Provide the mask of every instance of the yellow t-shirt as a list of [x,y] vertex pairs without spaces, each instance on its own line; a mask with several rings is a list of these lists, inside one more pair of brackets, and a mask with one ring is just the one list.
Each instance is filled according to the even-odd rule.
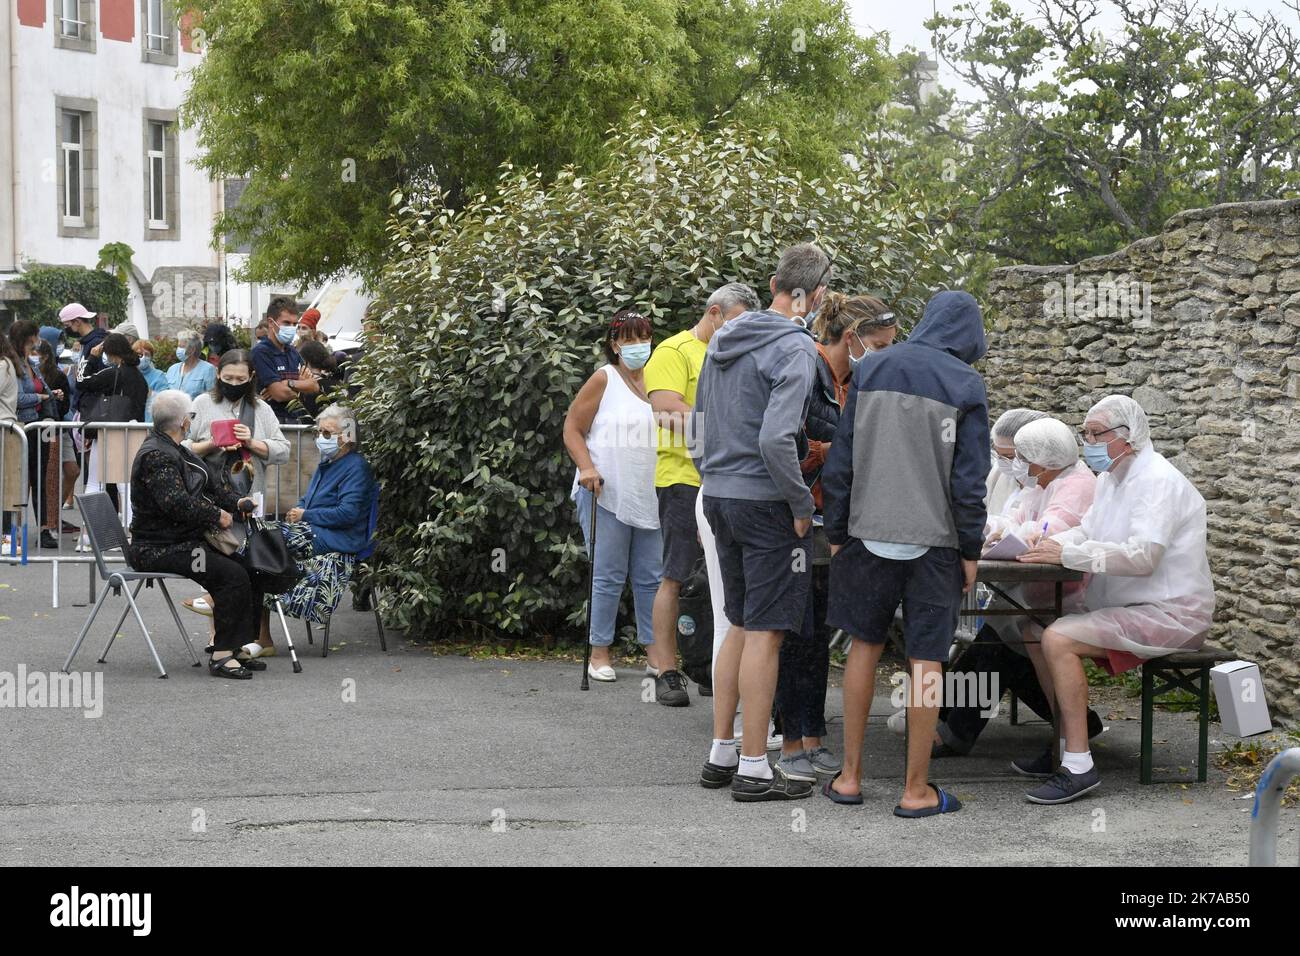
[[[655,348],[645,368],[644,378],[647,394],[657,390],[669,390],[680,394],[687,405],[694,406],[698,378],[704,362],[707,346],[688,329],[667,339]],[[675,484],[686,484],[699,487],[702,482],[681,436],[660,428],[659,433],[655,481],[656,487],[665,487]]]

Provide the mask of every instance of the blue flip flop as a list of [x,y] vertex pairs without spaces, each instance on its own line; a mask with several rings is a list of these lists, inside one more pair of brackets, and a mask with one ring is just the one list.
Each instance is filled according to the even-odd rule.
[[861,805],[864,801],[860,793],[857,795],[851,795],[841,794],[834,790],[832,786],[833,782],[842,775],[838,772],[832,779],[824,784],[822,790],[823,795],[827,797],[834,802],[841,805]]
[[899,805],[895,807],[893,812],[895,816],[907,818],[918,818],[941,814],[956,812],[962,809],[962,805],[958,799],[931,783],[927,785],[936,791],[940,801],[936,806],[918,809],[904,809]]

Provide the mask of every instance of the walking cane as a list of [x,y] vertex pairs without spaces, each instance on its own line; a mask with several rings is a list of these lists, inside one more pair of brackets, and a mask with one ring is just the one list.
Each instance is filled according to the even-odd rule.
[[590,521],[591,530],[589,572],[588,602],[586,622],[586,630],[584,634],[584,657],[580,690],[589,691],[589,676],[588,672],[591,646],[590,639],[594,598],[594,561],[596,546],[596,528],[598,507],[597,503],[598,491],[603,485],[603,478],[599,478],[596,491],[592,492],[591,516]]

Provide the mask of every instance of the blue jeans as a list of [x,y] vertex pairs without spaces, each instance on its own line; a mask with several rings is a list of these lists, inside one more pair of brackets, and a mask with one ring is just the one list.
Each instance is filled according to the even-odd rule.
[[[639,642],[643,645],[653,644],[652,608],[662,572],[662,537],[659,529],[648,530],[632,527],[620,521],[615,515],[598,504],[590,642],[594,646],[608,647],[612,644],[621,595],[630,575],[633,592]],[[589,555],[591,551],[591,492],[579,486],[576,501],[579,521]]]

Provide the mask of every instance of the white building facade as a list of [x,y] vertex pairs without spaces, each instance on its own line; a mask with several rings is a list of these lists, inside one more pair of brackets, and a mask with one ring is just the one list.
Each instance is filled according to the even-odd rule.
[[135,253],[129,317],[142,335],[170,334],[223,313],[221,253],[212,247],[213,224],[222,207],[224,189],[192,164],[198,152],[195,132],[181,128],[178,114],[188,86],[187,71],[198,63],[201,35],[183,20],[178,25],[170,0],[10,0],[0,23],[0,93],[0,284],[35,264],[95,266],[104,244],[124,241]]

